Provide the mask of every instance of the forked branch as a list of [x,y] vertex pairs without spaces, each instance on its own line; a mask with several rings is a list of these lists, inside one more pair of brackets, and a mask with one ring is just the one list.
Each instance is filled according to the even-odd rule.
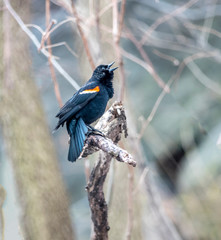
[[107,175],[109,170],[111,159],[114,157],[119,161],[127,163],[135,167],[136,163],[133,159],[131,155],[116,145],[121,138],[122,133],[127,137],[127,131],[126,118],[123,106],[121,102],[115,102],[110,108],[103,116],[100,120],[95,127],[98,130],[102,131],[105,136],[97,135],[91,135],[87,138],[85,146],[81,155],[81,157],[86,157],[91,154],[101,149],[103,152],[100,153],[100,156],[92,171],[86,188],[88,192],[88,196],[89,204],[91,209],[93,225],[94,232],[93,239],[100,240],[104,240],[108,239],[108,232],[110,228],[108,224],[108,207],[104,197],[103,186]]

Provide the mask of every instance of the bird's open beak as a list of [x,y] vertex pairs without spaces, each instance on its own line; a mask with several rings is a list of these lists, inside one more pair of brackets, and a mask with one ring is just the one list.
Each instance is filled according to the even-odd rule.
[[108,64],[109,73],[110,72],[112,72],[118,68],[119,67],[117,67],[110,69],[110,67],[116,62],[113,61],[112,63]]

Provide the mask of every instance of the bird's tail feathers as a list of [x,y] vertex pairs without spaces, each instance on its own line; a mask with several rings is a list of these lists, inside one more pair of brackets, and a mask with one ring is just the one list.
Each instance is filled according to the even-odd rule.
[[72,119],[68,126],[68,132],[70,136],[70,143],[68,156],[68,160],[72,162],[76,161],[76,160],[80,155],[82,151],[84,144],[85,139],[86,137],[85,135],[88,131],[88,129],[86,125],[82,119],[81,118],[77,119]]
[[60,126],[58,123],[52,132],[52,134],[54,134]]
[[64,123],[69,120],[69,119],[73,113],[72,112],[71,110],[70,112],[65,114],[66,115],[58,114],[60,115],[57,114],[56,116],[59,116],[59,120],[55,128],[52,133],[54,133],[61,125],[63,128]]

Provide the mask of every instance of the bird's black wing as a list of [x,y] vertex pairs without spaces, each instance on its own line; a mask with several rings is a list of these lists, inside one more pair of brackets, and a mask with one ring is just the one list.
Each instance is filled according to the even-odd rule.
[[80,110],[91,100],[97,95],[100,90],[100,87],[94,82],[92,83],[90,83],[83,87],[73,95],[73,97],[67,101],[63,107],[61,108],[59,112],[59,113],[55,116],[59,118],[59,121],[55,129],[55,130],[59,128],[60,124],[61,125],[63,126],[64,123],[69,120]]

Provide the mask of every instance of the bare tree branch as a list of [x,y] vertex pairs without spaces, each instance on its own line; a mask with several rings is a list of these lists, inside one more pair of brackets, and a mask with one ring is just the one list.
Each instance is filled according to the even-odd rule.
[[106,137],[98,135],[91,135],[87,138],[85,146],[81,155],[82,157],[86,157],[96,151],[100,149],[103,151],[100,156],[98,161],[95,165],[92,171],[86,188],[88,192],[88,197],[92,215],[93,226],[94,230],[94,234],[93,239],[99,240],[103,240],[108,239],[108,232],[110,228],[108,222],[108,208],[104,197],[103,188],[104,183],[109,170],[112,157],[115,157],[118,161],[127,163],[135,168],[136,164],[131,155],[116,145],[121,138],[122,132],[127,137],[127,131],[126,118],[123,106],[120,102],[115,102],[107,112],[103,116],[99,121],[95,127],[104,133]]
[[[63,105],[62,101],[59,87],[58,83],[56,79],[56,76],[54,68],[51,60],[52,58],[52,49],[50,48],[48,49],[49,55],[48,59],[51,75],[51,76],[54,86],[54,90],[56,98],[60,107],[60,109]],[[40,47],[39,50],[43,47],[45,39],[47,41],[47,45],[51,45],[50,33],[49,35],[48,33],[53,25],[54,24],[54,20],[53,22],[52,20],[50,24],[50,0],[46,0],[46,26],[48,26],[46,32],[42,37],[42,42]]]
[[216,36],[220,38],[221,38],[221,32],[218,31],[214,29],[206,27],[207,26],[199,26],[190,22],[187,22],[187,21],[183,23],[185,27],[186,26],[188,28],[204,32],[215,35]]
[[76,21],[77,27],[79,32],[84,45],[85,50],[90,64],[93,71],[95,68],[95,64],[89,47],[88,40],[87,40],[82,28],[81,29],[80,21],[78,15],[77,10],[73,1],[72,2],[72,11]]
[[191,0],[189,1],[180,7],[176,9],[172,12],[168,14],[161,17],[154,22],[150,27],[146,33],[142,38],[140,42],[141,45],[145,45],[144,44],[148,38],[157,27],[161,24],[167,21],[173,17],[183,12],[187,9],[189,8],[199,0]]
[[[215,56],[219,55],[219,52],[199,52],[197,53],[192,55],[185,58],[181,63],[175,74],[171,77],[167,84],[168,87],[170,87],[173,83],[175,81],[179,78],[182,72],[187,65],[197,59],[206,58],[217,57]],[[167,92],[166,92],[164,88],[163,90],[157,99],[154,105],[150,114],[146,120],[143,124],[140,132],[138,135],[138,139],[142,138],[143,134],[144,134],[145,130],[148,126],[152,120],[155,115],[158,108],[160,104]]]
[[45,46],[45,49],[57,47],[61,46],[65,46],[70,53],[75,57],[78,57],[77,53],[72,50],[69,45],[65,42],[59,42],[57,43]]
[[154,54],[162,58],[163,59],[164,59],[173,63],[173,65],[178,66],[180,63],[180,61],[176,58],[172,56],[165,54],[155,49],[153,51]]
[[134,212],[133,212],[134,194],[134,170],[131,166],[127,167],[129,168],[128,179],[129,177],[128,186],[128,218],[126,234],[126,240],[130,240],[132,239],[133,221],[133,216]]
[[128,164],[133,166],[134,167],[136,166],[136,162],[134,161],[132,156],[126,151],[114,144],[111,140],[104,137],[100,135],[91,135],[87,138],[86,143],[86,147],[89,147],[90,145],[90,152],[88,149],[86,154],[85,152],[83,156],[84,157],[85,157],[99,150],[103,150],[102,151],[107,153],[113,157],[115,157],[117,161],[128,163]]
[[1,239],[4,240],[5,238],[4,231],[5,233],[5,224],[4,220],[3,205],[6,197],[6,193],[5,190],[1,184],[0,187],[0,225],[1,235]]
[[[50,33],[49,33],[53,25],[56,24],[56,20],[53,19],[50,23],[50,14],[48,19],[48,17],[46,17],[46,27],[47,27],[45,32],[43,32],[41,42],[41,44],[38,50],[40,53],[40,51],[44,46],[45,41],[47,40],[50,35]],[[46,15],[48,15],[48,9],[47,11],[48,6],[47,4],[46,11]],[[48,20],[49,18],[49,22]],[[50,4],[50,1],[49,2]],[[50,8],[50,5],[49,6]],[[38,29],[39,31],[39,28]]]
[[[113,20],[113,25],[112,29],[113,39],[115,50],[117,57],[118,63],[120,67],[120,71],[121,83],[119,100],[122,101],[123,101],[125,86],[125,74],[123,64],[123,60],[122,55],[120,49],[120,39],[123,26],[123,22],[125,10],[125,5],[126,1],[123,1],[121,7],[121,14],[119,17],[118,6],[118,1],[116,0],[112,0],[113,4],[113,14],[112,18]],[[120,17],[120,22],[119,20]]]
[[[38,50],[40,46],[41,45],[37,38],[36,37],[28,28],[24,23],[17,13],[15,12],[10,3],[8,0],[4,0],[5,5],[7,9],[19,25],[21,28],[28,36],[32,41],[37,48]],[[52,58],[51,61],[53,65],[62,76],[77,90],[80,88],[76,81],[67,73],[55,59],[56,58]],[[41,49],[41,53],[47,57],[48,59],[49,55],[49,52],[44,49]]]
[[128,37],[132,42],[135,46],[139,52],[143,59],[148,65],[149,66],[148,69],[149,72],[160,87],[165,89],[168,93],[170,90],[164,82],[160,77],[155,70],[155,69],[152,63],[147,54],[144,50],[142,45],[131,32],[128,28],[126,32],[126,33]]

